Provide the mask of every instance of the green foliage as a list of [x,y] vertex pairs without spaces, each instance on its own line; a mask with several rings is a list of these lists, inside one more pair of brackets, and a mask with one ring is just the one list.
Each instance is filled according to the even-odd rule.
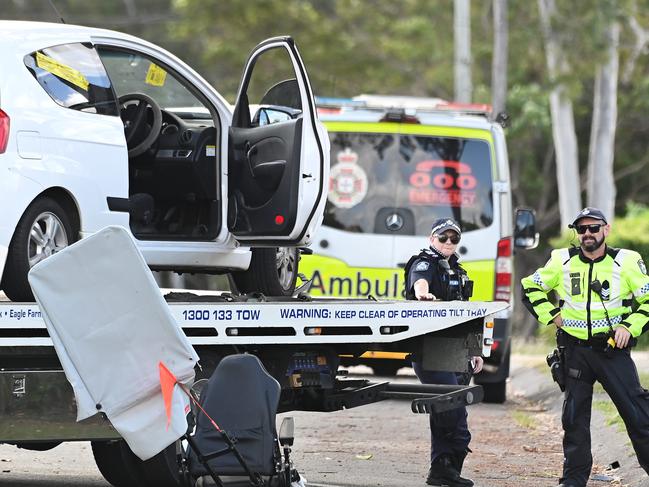
[[442,1],[405,0],[398,2],[364,2],[356,0],[307,1],[275,1],[253,2],[242,0],[176,0],[173,5],[183,20],[170,34],[188,44],[203,73],[231,99],[236,91],[243,60],[255,43],[272,36],[289,34],[294,36],[307,65],[315,94],[331,96],[353,96],[361,93],[408,94],[424,96],[449,96],[452,91],[452,16],[452,10]]

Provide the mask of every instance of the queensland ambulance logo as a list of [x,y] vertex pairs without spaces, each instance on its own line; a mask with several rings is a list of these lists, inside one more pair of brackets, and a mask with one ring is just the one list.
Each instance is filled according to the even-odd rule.
[[337,154],[337,164],[331,167],[330,172],[330,176],[328,198],[331,203],[340,208],[349,208],[353,207],[359,203],[365,198],[368,188],[368,178],[363,168],[358,165],[358,154],[348,148]]

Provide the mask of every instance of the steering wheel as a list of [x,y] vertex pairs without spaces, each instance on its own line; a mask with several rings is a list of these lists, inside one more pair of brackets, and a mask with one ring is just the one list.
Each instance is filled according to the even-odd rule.
[[[149,96],[141,93],[133,93],[119,97],[120,109],[125,109],[128,102],[134,101],[138,102],[133,115],[125,115],[130,112],[127,110],[122,111],[125,135],[128,149],[128,154],[129,158],[136,157],[142,154],[152,146],[159,136],[162,125],[162,110],[155,100]],[[153,122],[146,135],[138,144],[131,148],[133,140],[137,138],[142,129],[147,130],[147,107],[150,107],[153,115]]]

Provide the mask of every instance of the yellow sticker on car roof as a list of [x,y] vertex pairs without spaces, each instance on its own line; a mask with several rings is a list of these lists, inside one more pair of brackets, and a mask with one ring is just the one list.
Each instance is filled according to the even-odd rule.
[[36,52],[36,65],[40,68],[51,73],[59,78],[68,82],[86,91],[88,90],[89,82],[83,74],[77,70],[39,52]]
[[166,71],[162,68],[151,62],[144,82],[150,85],[160,87],[165,84],[166,76],[167,75]]

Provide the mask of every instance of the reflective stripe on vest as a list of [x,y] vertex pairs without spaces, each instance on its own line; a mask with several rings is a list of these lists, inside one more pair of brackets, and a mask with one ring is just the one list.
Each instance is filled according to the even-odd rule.
[[[573,319],[563,319],[563,323],[564,327],[577,328],[587,328],[588,326],[587,321],[583,320]],[[597,334],[596,328],[604,328],[607,332],[609,329],[609,322],[605,319],[599,319],[597,320],[591,320],[591,324],[593,332],[593,334]],[[610,318],[610,322],[611,326],[621,323],[623,320],[623,316],[616,316]]]

